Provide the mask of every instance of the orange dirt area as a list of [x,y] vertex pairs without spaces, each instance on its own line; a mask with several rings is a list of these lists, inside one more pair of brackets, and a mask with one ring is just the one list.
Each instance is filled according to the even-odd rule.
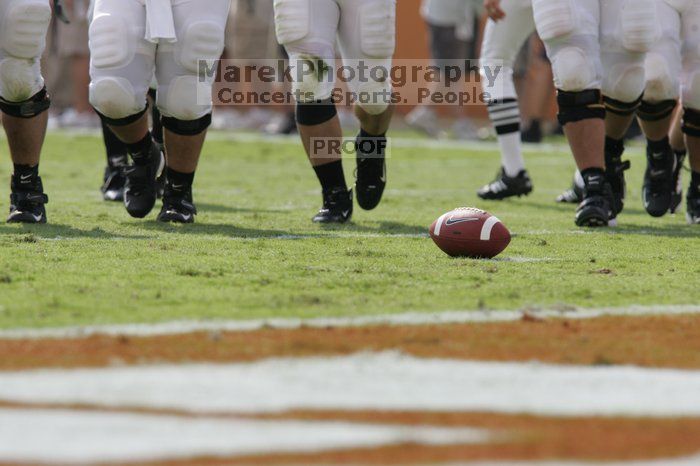
[[137,364],[171,362],[217,362],[250,361],[271,357],[292,357],[351,354],[360,351],[397,350],[420,357],[454,358],[493,361],[522,361],[535,360],[551,363],[593,365],[630,364],[651,367],[700,368],[700,315],[675,316],[609,317],[587,320],[569,320],[561,319],[541,320],[527,317],[518,322],[454,324],[415,326],[377,326],[338,328],[267,329],[243,332],[205,332],[151,337],[105,336],[65,339],[46,339],[0,340],[0,370],[10,370],[49,367],[96,367],[120,364]]
[[179,461],[139,463],[139,466],[242,465],[314,465],[318,464],[375,465],[434,464],[479,460],[496,461],[577,460],[604,461],[627,461],[669,458],[694,455],[700,450],[700,419],[674,419],[668,420],[644,419],[590,418],[565,419],[482,413],[463,414],[348,412],[294,412],[281,416],[265,416],[264,419],[330,420],[485,428],[496,433],[497,437],[490,443],[470,445],[440,446],[403,445],[370,449],[345,450],[310,454],[274,454],[225,459],[215,458],[201,458]]

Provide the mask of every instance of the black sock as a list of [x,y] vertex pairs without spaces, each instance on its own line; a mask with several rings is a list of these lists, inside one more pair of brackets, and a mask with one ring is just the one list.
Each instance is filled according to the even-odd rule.
[[176,191],[185,191],[191,188],[193,184],[195,173],[184,173],[176,171],[169,167],[167,167],[166,172],[166,177],[168,186]]
[[150,132],[148,132],[145,137],[141,140],[133,144],[127,144],[128,151],[134,161],[136,165],[150,163],[149,157],[151,149],[153,142],[152,137]]
[[38,176],[39,165],[34,166],[19,164],[14,164],[14,173],[13,173],[15,177],[26,177],[30,176],[34,177]]
[[[375,135],[370,134],[361,128],[358,140],[357,150],[364,154],[381,156],[384,152],[386,148],[386,133]],[[367,143],[363,143],[363,141],[368,141]]]
[[365,129],[360,129],[360,135],[359,133],[360,138],[384,138],[386,137],[386,133],[379,134],[377,135],[371,134],[364,130]]
[[337,161],[322,165],[313,167],[320,182],[324,192],[329,192],[340,188],[346,190],[347,188],[343,170],[342,161]]
[[107,152],[107,164],[112,167],[112,159],[119,159],[125,157],[128,150],[125,143],[114,134],[114,133],[104,121],[102,124],[102,138],[105,144],[105,149]]
[[647,145],[650,151],[654,153],[658,153],[667,152],[670,148],[670,142],[668,137],[664,137],[663,139],[656,141],[651,140],[647,138]]
[[605,152],[606,156],[621,156],[625,149],[624,144],[624,139],[616,139],[606,136],[605,141]]
[[581,171],[581,175],[587,185],[589,180],[589,179],[599,177],[602,179],[605,175],[604,169],[596,167],[592,167]]

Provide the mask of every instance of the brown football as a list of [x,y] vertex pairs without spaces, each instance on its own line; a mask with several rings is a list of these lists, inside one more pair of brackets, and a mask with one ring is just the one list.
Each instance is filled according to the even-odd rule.
[[511,238],[510,232],[498,218],[485,211],[474,208],[458,208],[439,217],[430,227],[430,236],[439,248],[447,254],[454,257],[487,258],[493,258],[502,252],[509,245]]

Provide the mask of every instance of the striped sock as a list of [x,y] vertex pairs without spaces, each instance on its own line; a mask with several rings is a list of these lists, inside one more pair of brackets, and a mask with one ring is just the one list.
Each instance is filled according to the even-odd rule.
[[514,177],[518,175],[525,167],[521,146],[520,135],[521,118],[517,99],[513,98],[507,98],[500,100],[492,101],[488,106],[489,117],[496,131],[499,144],[501,151],[502,164],[507,176]]

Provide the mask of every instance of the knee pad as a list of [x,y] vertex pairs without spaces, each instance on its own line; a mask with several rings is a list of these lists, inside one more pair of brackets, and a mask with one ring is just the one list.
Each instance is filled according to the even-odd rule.
[[682,122],[682,131],[683,133],[692,137],[700,137],[700,111],[685,107]]
[[212,109],[212,87],[210,83],[199,81],[198,76],[179,76],[174,78],[169,84],[160,86],[157,93],[157,98],[158,106],[164,116],[186,121],[192,121],[197,120],[211,113]]
[[182,120],[172,117],[163,116],[161,120],[164,128],[176,134],[184,136],[195,136],[205,131],[211,124],[212,117],[210,112],[207,114],[194,120]]
[[116,15],[99,15],[93,19],[90,25],[90,40],[91,66],[97,69],[114,68],[129,65],[135,54],[135,49],[128,43],[129,27],[125,19]]
[[603,91],[605,96],[620,102],[625,102],[632,103],[640,100],[645,87],[645,70],[642,63],[622,63],[608,65],[603,85]]
[[629,51],[642,53],[650,51],[658,39],[661,33],[661,28],[659,27],[658,14],[655,0],[627,0],[623,7],[621,15],[622,43],[624,48]]
[[91,104],[101,116],[112,124],[119,125],[125,125],[137,120],[146,110],[146,102],[145,95],[141,96],[137,96],[131,83],[127,79],[116,77],[106,77],[97,79],[90,84],[89,91],[89,99]]
[[49,109],[51,101],[49,95],[44,87],[40,92],[36,94],[31,98],[21,102],[10,102],[0,97],[0,110],[7,115],[18,118],[32,118],[44,112]]
[[649,102],[645,97],[640,106],[638,111],[638,115],[641,120],[651,122],[663,120],[672,114],[675,109],[677,104],[677,100],[666,100],[658,102]]
[[6,101],[15,102],[22,102],[30,99],[44,87],[44,80],[41,74],[40,64],[39,59],[25,59],[9,57],[0,60],[0,97]]
[[557,84],[557,88],[569,92],[575,92],[582,91],[595,85],[597,79],[596,66],[584,49],[574,46],[569,46],[559,50],[551,56],[552,62],[552,67]]
[[572,0],[533,0],[533,7],[535,20],[540,38],[545,41],[565,36],[572,33],[575,29],[577,20],[575,14],[575,8]]
[[372,81],[360,84],[357,89],[357,105],[370,115],[379,115],[383,113],[388,109],[392,102],[392,85],[388,80],[380,81]]
[[577,122],[588,119],[605,119],[605,108],[603,103],[602,94],[599,90],[587,90],[576,92],[569,92],[558,89],[557,98],[559,109],[558,119],[561,125],[564,126],[569,123]]
[[310,31],[311,6],[309,0],[274,0],[275,26],[277,39],[280,44],[285,45],[298,41],[306,37]]
[[637,98],[629,102],[622,101],[609,97],[606,94],[604,97],[604,102],[606,111],[617,115],[624,116],[629,116],[634,114],[640,107],[642,101],[642,97],[641,95]]
[[645,100],[652,101],[677,100],[680,93],[680,85],[679,78],[672,73],[668,62],[668,58],[658,53],[650,53],[647,57],[645,63],[646,80],[645,87]]
[[396,45],[396,2],[393,0],[381,0],[373,2],[367,2],[360,8],[360,30],[359,37],[362,52],[368,57],[381,58],[391,57],[394,53]]
[[223,52],[224,46],[224,28],[218,23],[211,21],[201,21],[190,24],[185,31],[181,43],[178,59],[181,65],[187,70],[194,73],[198,73],[199,61],[202,60],[213,62],[219,58]]
[[32,59],[39,58],[45,49],[46,37],[50,22],[52,13],[48,0],[25,0],[13,3],[6,12],[2,27],[2,47],[12,57],[24,59]]
[[334,67],[322,58],[304,54],[292,54],[290,57],[290,66],[292,67],[293,89],[293,93],[298,101],[307,103],[330,98],[333,92],[335,81]]
[[296,120],[299,124],[307,126],[315,126],[326,122],[332,119],[337,113],[336,106],[332,98],[331,98],[314,102],[298,102],[296,106]]

